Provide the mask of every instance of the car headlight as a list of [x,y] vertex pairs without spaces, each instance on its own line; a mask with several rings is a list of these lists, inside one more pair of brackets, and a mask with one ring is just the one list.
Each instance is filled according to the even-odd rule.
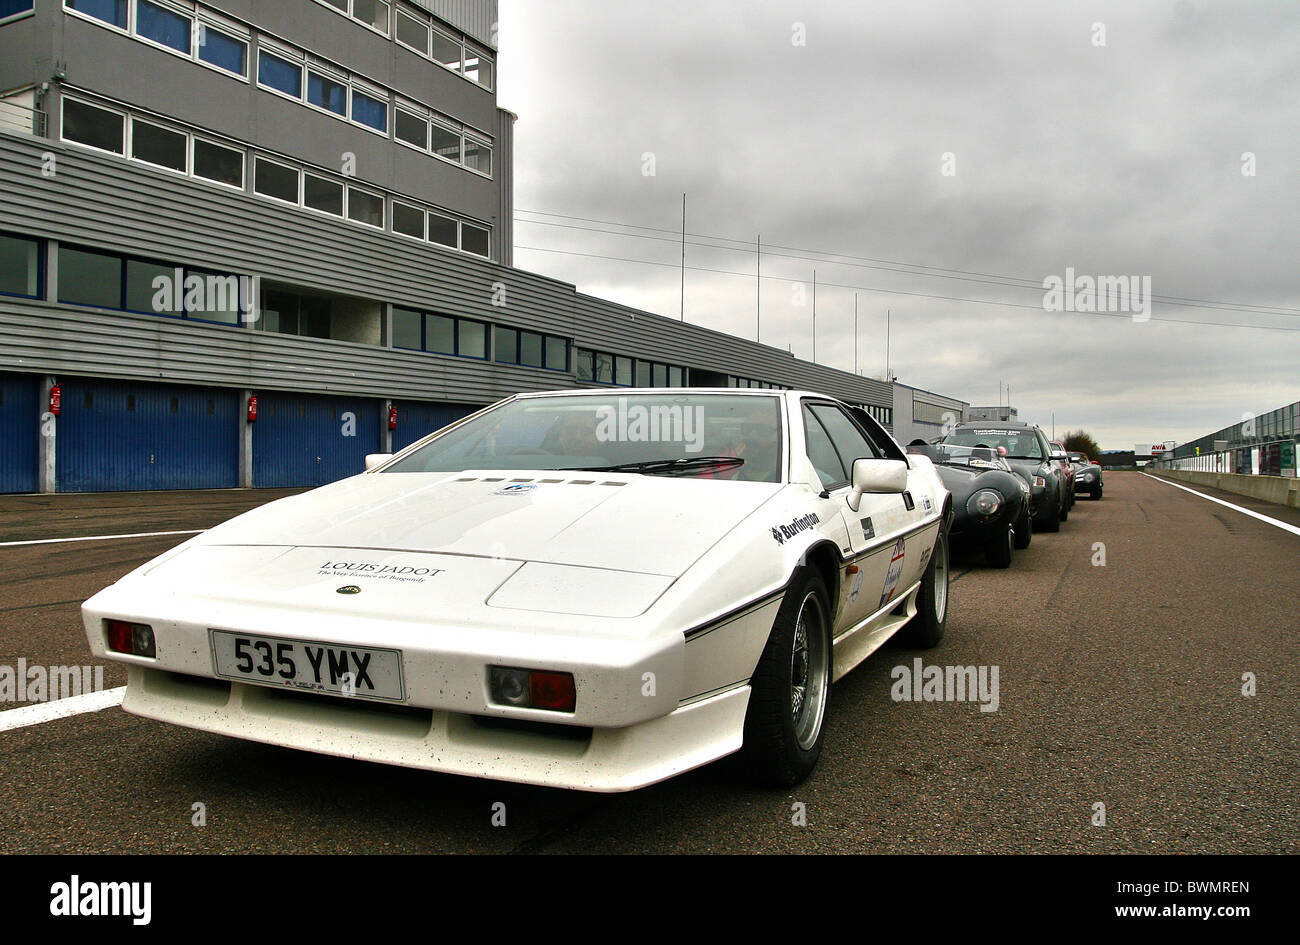
[[967,504],[967,509],[972,515],[989,516],[994,514],[1000,509],[1002,502],[1002,497],[994,491],[985,489],[977,492],[970,497]]
[[1093,477],[1093,473],[1089,472],[1082,472],[1080,476],[1081,481],[1091,481]]

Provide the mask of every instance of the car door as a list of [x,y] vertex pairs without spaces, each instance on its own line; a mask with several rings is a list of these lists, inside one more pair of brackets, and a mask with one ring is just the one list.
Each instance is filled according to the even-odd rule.
[[886,605],[910,586],[909,575],[915,572],[915,560],[919,555],[919,548],[910,547],[907,536],[916,522],[916,502],[903,494],[864,494],[856,511],[850,507],[852,464],[858,458],[885,458],[840,404],[834,402],[804,399],[802,407],[807,453],[828,495],[847,525],[851,554],[847,555],[838,609],[841,616],[837,630],[848,629]]

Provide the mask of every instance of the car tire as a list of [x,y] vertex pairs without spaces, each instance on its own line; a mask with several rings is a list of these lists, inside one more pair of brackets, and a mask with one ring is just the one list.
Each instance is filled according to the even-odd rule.
[[948,609],[949,571],[948,538],[947,531],[941,527],[932,555],[918,592],[917,603],[918,613],[899,633],[900,642],[908,648],[928,649],[937,645],[944,635]]
[[1041,521],[1040,530],[1045,532],[1052,533],[1059,532],[1061,521],[1059,502],[1059,496],[1054,497],[1049,495],[1045,497],[1051,509],[1050,513],[1043,516]]
[[991,567],[1001,569],[1009,567],[1012,561],[1016,538],[1013,523],[1007,523],[985,546],[985,556],[988,563]]
[[1031,545],[1033,530],[1033,517],[1027,500],[1026,499],[1023,512],[1015,527],[1015,548],[1020,551],[1027,548]]
[[1071,500],[1068,496],[1062,504],[1059,517],[1060,522],[1064,522],[1068,520],[1069,513],[1071,506]]
[[745,720],[741,758],[749,779],[768,786],[792,786],[804,780],[816,765],[822,746],[833,678],[831,612],[825,582],[815,570],[803,566],[795,572],[751,681],[751,691]]
[[1095,501],[1100,501],[1103,494],[1103,488],[1100,484],[1091,489],[1091,498]]

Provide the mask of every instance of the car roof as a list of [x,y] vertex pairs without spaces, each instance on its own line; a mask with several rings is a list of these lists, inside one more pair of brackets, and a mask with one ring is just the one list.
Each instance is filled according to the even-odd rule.
[[1037,425],[1023,422],[1011,421],[968,421],[958,425],[955,429],[964,429],[973,428],[995,430],[1022,431],[1033,431],[1039,429]]

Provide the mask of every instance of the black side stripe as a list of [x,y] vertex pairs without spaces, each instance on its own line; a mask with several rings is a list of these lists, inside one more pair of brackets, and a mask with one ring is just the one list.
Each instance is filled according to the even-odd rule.
[[706,623],[685,631],[684,635],[687,642],[706,634],[772,603],[784,597],[787,588],[783,588],[754,599]]

